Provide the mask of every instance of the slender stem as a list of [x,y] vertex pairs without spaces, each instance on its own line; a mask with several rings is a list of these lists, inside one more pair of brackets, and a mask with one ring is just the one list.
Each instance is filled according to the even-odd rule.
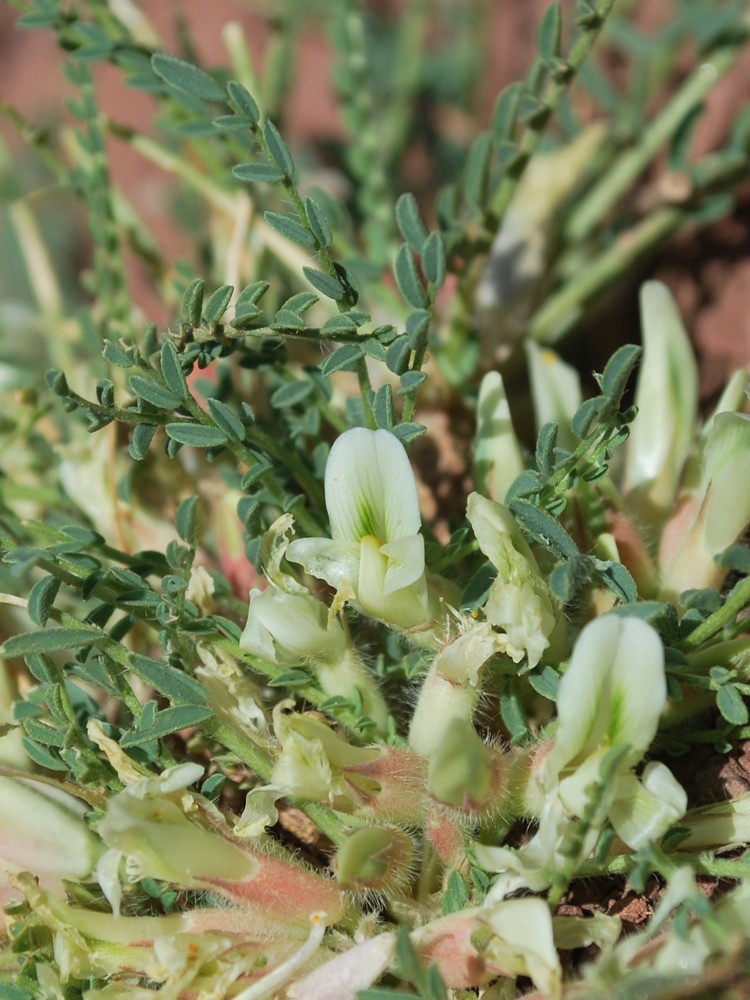
[[376,429],[376,424],[369,396],[373,393],[365,357],[361,357],[357,362],[357,375],[367,426],[371,429]]
[[468,367],[472,372],[479,360],[477,346],[471,342],[474,326],[473,316],[476,306],[476,287],[484,272],[485,257],[509,207],[530,161],[537,150],[550,119],[566,95],[575,76],[585,61],[614,5],[615,0],[601,0],[596,9],[597,19],[583,30],[566,59],[566,70],[552,77],[541,99],[546,113],[534,117],[527,127],[519,144],[517,156],[510,169],[506,171],[474,238],[461,245],[460,257],[469,263],[459,280],[446,344],[438,356],[442,358],[441,370],[447,379],[454,384],[460,379],[458,372]]
[[[750,650],[750,636],[715,643],[688,655],[690,670],[694,672],[708,670],[714,666],[726,663],[735,657]],[[746,621],[745,626],[749,626]]]
[[50,776],[15,769],[0,762],[0,776],[18,779],[24,782],[32,781],[41,783],[63,791],[88,803],[92,808],[101,809],[106,808],[109,798],[107,793],[98,789],[82,785],[75,782],[54,778]]
[[532,316],[527,328],[528,335],[539,342],[552,345],[560,340],[580,318],[585,305],[606,286],[621,278],[623,273],[644,255],[677,231],[685,219],[684,210],[677,206],[671,205],[658,209],[620,237],[607,249],[580,271],[575,278],[549,297],[541,308]]
[[587,58],[602,28],[614,5],[615,0],[604,0],[597,5],[598,20],[583,30],[565,61],[568,69],[560,78],[553,77],[542,96],[542,102],[548,111],[547,115],[531,123],[527,129],[520,144],[517,165],[513,171],[504,178],[492,202],[492,209],[488,224],[489,229],[494,232],[502,220],[510,204],[528,164],[538,147],[551,116],[559,107],[577,73]]
[[[736,880],[742,880],[750,876],[750,866],[742,857],[736,860],[717,858],[712,854],[705,852],[698,855],[694,855],[678,853],[665,855],[673,864],[689,864],[696,874]],[[605,875],[627,875],[635,869],[638,863],[631,854],[611,856],[602,862],[588,860],[579,865],[573,877],[575,879],[589,878]]]
[[750,577],[747,577],[735,586],[722,607],[711,615],[678,644],[678,648],[683,652],[689,652],[706,642],[734,620],[739,612],[745,608],[750,602]]
[[727,71],[742,50],[745,39],[719,46],[708,53],[703,63],[686,81],[661,112],[644,130],[637,145],[621,155],[613,166],[581,202],[570,216],[566,229],[566,241],[572,245],[580,243],[587,238],[622,196],[645,170],[662,147],[671,139],[693,109],[698,107],[723,73]]
[[578,275],[547,299],[543,306],[532,316],[527,327],[527,334],[542,343],[553,344],[563,338],[580,318],[586,304],[607,286],[621,279],[624,272],[683,227],[691,223],[695,209],[699,207],[706,197],[744,181],[750,173],[750,161],[747,156],[729,156],[716,154],[705,158],[692,168],[693,191],[684,203],[663,205],[621,235],[597,257],[578,267]]

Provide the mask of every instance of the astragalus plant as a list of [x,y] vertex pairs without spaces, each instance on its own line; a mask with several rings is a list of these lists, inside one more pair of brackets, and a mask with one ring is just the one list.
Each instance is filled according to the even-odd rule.
[[[147,17],[149,5],[123,0],[19,0],[17,28],[52,31],[63,49],[75,123],[38,129],[5,102],[0,108],[37,159],[5,159],[7,215],[36,305],[3,302],[0,671],[0,997],[4,1000],[373,1000],[544,997],[745,996],[750,949],[750,799],[700,787],[691,756],[709,746],[717,759],[749,737],[750,608],[750,427],[743,369],[701,418],[696,362],[676,304],[665,284],[649,280],[640,289],[641,323],[592,380],[552,350],[567,332],[600,324],[671,235],[732,211],[734,189],[750,175],[745,114],[720,149],[696,158],[690,140],[710,87],[742,52],[750,26],[744,4],[681,0],[659,34],[645,35],[630,18],[638,4],[600,0],[546,8],[530,73],[500,93],[489,127],[470,118],[491,5],[417,2],[381,20],[354,2],[279,4],[263,70],[257,70],[240,26],[224,26],[227,66],[203,68],[183,24],[180,56],[169,54]],[[333,148],[325,171],[312,145],[290,151],[281,133],[296,45],[310,22],[331,30],[348,141]],[[118,141],[174,177],[187,215],[185,259],[172,263],[109,174]],[[64,262],[47,249],[40,220],[50,191],[65,191],[85,205],[93,251],[82,289],[59,286]],[[98,62],[113,64],[129,86],[152,94],[157,128],[137,132],[106,116],[97,105]],[[125,249],[139,256],[172,319],[157,326],[133,303]],[[422,205],[404,189],[408,158],[428,152]],[[616,913],[626,883],[646,914],[633,934]],[[49,172],[27,190],[26,161]]]

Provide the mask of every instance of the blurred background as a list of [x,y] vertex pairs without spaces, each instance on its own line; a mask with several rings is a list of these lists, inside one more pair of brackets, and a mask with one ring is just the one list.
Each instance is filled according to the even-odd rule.
[[[546,0],[369,0],[367,21],[374,91],[386,91],[395,74],[407,82],[413,101],[394,189],[413,189],[428,215],[434,196],[489,119],[499,89],[526,74],[536,52],[536,33]],[[235,22],[244,32],[260,79],[272,72],[280,98],[276,116],[302,168],[332,185],[347,186],[341,156],[347,140],[335,83],[336,54],[327,0],[209,0],[136,0],[166,50],[189,56],[194,53],[206,68],[227,63],[226,25]],[[676,294],[700,358],[702,397],[713,397],[730,372],[750,358],[750,190],[740,189],[730,214],[705,228],[679,235],[614,290],[615,314],[629,330],[622,339],[634,339],[637,285],[648,275],[664,279]],[[619,0],[614,29],[609,25],[588,75],[575,87],[574,111],[579,121],[595,121],[606,105],[604,85],[626,91],[639,76],[664,78],[653,112],[696,65],[699,45],[686,32],[665,70],[662,43],[691,9],[706,20],[718,6],[713,0]],[[3,0],[0,4],[0,98],[36,125],[60,123],[71,88],[61,72],[62,57],[52,31],[20,29],[16,4]],[[167,260],[192,252],[193,237],[202,220],[202,206],[175,185],[171,177],[114,136],[108,138],[112,177],[146,223]],[[21,194],[48,183],[42,163],[5,120],[0,121],[0,301],[20,307],[33,300],[6,207]],[[36,211],[60,272],[69,307],[86,300],[77,276],[91,254],[82,210],[65,191],[48,191]],[[750,52],[747,48],[710,94],[692,141],[695,156],[720,148],[750,98]],[[121,69],[99,61],[92,63],[101,108],[114,122],[156,134],[154,97],[124,84]],[[164,324],[171,316],[143,264],[132,253],[127,260],[129,284],[146,320]],[[282,41],[281,28],[293,19],[293,41]],[[606,357],[612,343],[611,317],[601,355]],[[576,4],[563,0],[565,16],[573,17]],[[597,345],[596,312],[588,339]],[[406,37],[411,49],[398,52]]]

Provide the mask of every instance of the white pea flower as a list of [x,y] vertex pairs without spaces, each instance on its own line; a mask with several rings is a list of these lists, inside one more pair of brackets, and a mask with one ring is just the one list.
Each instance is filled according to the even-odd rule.
[[337,610],[347,601],[364,614],[404,629],[422,626],[434,619],[434,603],[430,598],[425,575],[424,540],[420,532],[421,522],[415,477],[402,444],[389,431],[354,428],[341,435],[331,450],[325,474],[325,495],[333,538],[310,538],[295,540],[288,546],[287,558],[302,565],[306,572],[327,582],[338,590],[333,610]]
[[500,647],[516,664],[526,657],[530,668],[538,664],[550,643],[550,637],[557,624],[557,618],[546,583],[538,569],[533,555],[509,510],[501,504],[489,500],[477,493],[472,493],[468,499],[467,516],[482,551],[499,571],[491,589],[484,610],[487,620],[493,625],[503,630],[504,634],[498,637]]

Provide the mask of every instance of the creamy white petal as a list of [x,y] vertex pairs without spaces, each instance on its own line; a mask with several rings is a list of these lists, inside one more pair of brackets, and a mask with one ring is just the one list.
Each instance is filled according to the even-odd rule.
[[574,648],[570,664],[560,684],[557,705],[559,723],[554,746],[545,762],[545,775],[549,784],[569,764],[594,752],[602,745],[631,747],[625,766],[630,766],[639,760],[654,738],[660,716],[666,704],[666,687],[663,646],[657,632],[647,623],[639,619],[609,615],[595,620],[584,628]]
[[649,281],[642,286],[640,298],[644,353],[639,372],[635,400],[638,410],[626,447],[625,492],[636,491],[631,499],[643,514],[666,510],[672,504],[683,467],[693,444],[697,414],[698,390],[698,371],[693,349],[671,292],[662,282]]
[[658,840],[672,826],[681,819],[687,809],[687,794],[666,765],[659,762],[652,762],[646,767],[640,780],[631,774],[622,775],[618,780],[615,798],[609,809],[609,817],[619,837],[631,848],[638,849],[650,841]]
[[407,586],[391,592],[386,591],[386,579],[389,561],[383,553],[379,540],[373,535],[363,537],[360,548],[360,559],[355,606],[366,614],[386,621],[398,627],[408,629],[424,624],[429,618],[427,589],[424,573]]
[[495,935],[486,945],[486,954],[490,961],[502,969],[506,975],[528,975],[544,996],[559,997],[561,982],[561,971],[558,955],[554,945],[551,914],[546,903],[543,899],[515,899],[504,901],[486,908],[486,918]]
[[286,557],[289,561],[301,564],[306,573],[325,581],[338,590],[344,589],[348,586],[355,586],[359,573],[359,538],[355,543],[323,538],[305,538],[292,541],[286,552]]
[[332,447],[326,468],[325,481],[326,503],[334,539],[349,542],[358,542],[363,536],[374,535],[384,543],[418,533],[421,525],[416,481],[404,447],[394,435],[382,429],[372,431],[365,428],[353,428],[340,436]]
[[477,406],[477,423],[474,450],[474,478],[477,489],[494,500],[502,502],[511,484],[525,468],[520,446],[514,430],[510,410],[501,375],[492,370],[482,378]]
[[508,561],[508,543],[522,556],[529,561],[531,566],[536,566],[533,555],[510,510],[503,505],[487,499],[477,492],[473,492],[468,498],[467,507],[467,516],[481,550],[500,572]]
[[526,339],[525,344],[533,405],[537,428],[541,428],[545,423],[554,422],[559,424],[558,443],[561,447],[575,447],[578,443],[569,426],[573,416],[583,400],[579,372],[572,366],[566,363],[551,348],[538,346],[532,339]]
[[410,585],[420,578],[425,571],[424,539],[420,533],[402,537],[381,546],[380,551],[387,559],[387,566],[384,581],[384,594],[388,595],[399,589]]
[[266,591],[254,593],[251,597],[246,628],[240,641],[240,648],[262,655],[267,642],[266,636],[270,636],[275,653],[271,662],[283,662],[292,665],[305,662],[309,658],[336,658],[342,655],[346,647],[346,638],[340,623],[335,619],[328,626],[328,608],[309,593],[301,594],[291,594],[269,587]]

